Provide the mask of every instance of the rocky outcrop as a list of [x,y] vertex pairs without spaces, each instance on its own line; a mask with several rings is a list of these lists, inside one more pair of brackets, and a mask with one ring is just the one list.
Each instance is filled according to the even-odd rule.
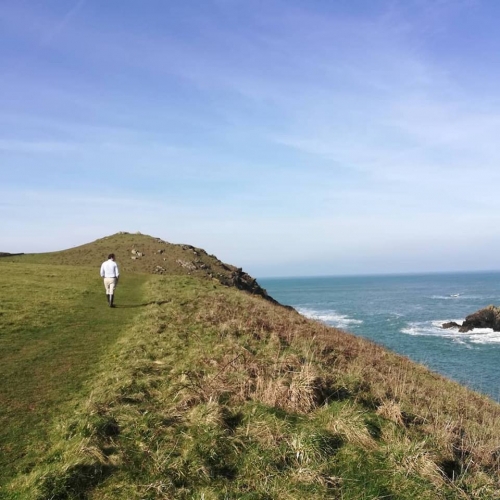
[[462,326],[457,323],[453,321],[454,322],[449,322],[442,324],[442,328],[445,329],[455,328],[459,328]]
[[[219,275],[218,278],[223,285],[235,287],[246,292],[254,295],[258,295],[273,303],[289,309],[293,310],[292,306],[287,306],[280,303],[274,299],[258,284],[256,279],[252,277],[240,268],[232,268],[230,276]],[[224,266],[228,269],[228,266]]]
[[194,271],[198,269],[198,268],[194,262],[190,261],[185,261],[181,259],[177,259],[176,261],[180,266],[189,271]]
[[[290,306],[284,306],[267,294],[269,293],[258,284],[257,280],[239,268],[226,264],[213,255],[208,255],[205,250],[189,245],[182,245],[183,250],[194,254],[195,260],[189,260],[177,259],[176,263],[183,268],[191,272],[199,270],[205,271],[208,277],[218,280],[223,286],[235,287],[248,293],[259,296],[275,304],[291,309],[294,309]],[[206,264],[199,258],[206,257],[213,261],[214,266]],[[214,270],[213,267],[219,267],[221,271]]]
[[460,333],[466,333],[478,328],[486,328],[493,329],[493,331],[500,331],[500,308],[491,305],[487,307],[467,316],[464,322],[460,325],[455,322],[449,322],[442,325],[443,328],[449,328],[458,327]]

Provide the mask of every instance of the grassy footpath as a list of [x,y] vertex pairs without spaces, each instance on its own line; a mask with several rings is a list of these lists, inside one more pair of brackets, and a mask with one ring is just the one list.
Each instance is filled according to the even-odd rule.
[[107,307],[103,285],[95,268],[4,262],[0,261],[0,488],[17,473],[28,470],[46,450],[48,439],[47,433],[53,424],[54,418],[64,411],[72,412],[72,402],[88,396],[86,382],[94,375],[100,359],[140,310],[143,303],[143,284],[149,277],[144,275],[124,276],[117,291],[117,309]]
[[445,500],[463,499],[490,500],[500,498],[500,409],[498,405],[377,346],[238,291],[193,278],[168,276],[151,278],[144,288],[148,304],[103,357],[92,384],[92,393],[74,406],[74,413],[58,420],[48,434],[49,445],[32,471],[19,475],[7,486],[5,498],[20,500],[72,499],[105,500],[201,499],[208,500],[332,499],[353,500]]

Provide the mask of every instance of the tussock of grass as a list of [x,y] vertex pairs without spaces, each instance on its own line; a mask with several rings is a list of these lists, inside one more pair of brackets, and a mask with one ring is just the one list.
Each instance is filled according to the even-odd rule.
[[132,327],[123,332],[120,341],[103,361],[101,373],[93,382],[91,395],[72,417],[63,417],[52,433],[52,448],[30,472],[19,476],[8,486],[13,498],[164,499],[168,498],[307,499],[341,498],[345,500],[385,498],[406,499],[499,499],[500,406],[373,344],[315,322],[258,298],[192,278],[163,277],[150,280],[147,303]]

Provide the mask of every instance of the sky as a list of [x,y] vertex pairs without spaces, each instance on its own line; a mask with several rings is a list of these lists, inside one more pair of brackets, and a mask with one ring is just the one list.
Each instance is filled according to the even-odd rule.
[[0,251],[29,253],[62,250],[121,231],[144,233],[172,242],[194,245],[258,277],[490,270],[500,269],[500,29],[500,3],[495,0],[205,0],[162,1],[100,0],[2,0],[0,7]]

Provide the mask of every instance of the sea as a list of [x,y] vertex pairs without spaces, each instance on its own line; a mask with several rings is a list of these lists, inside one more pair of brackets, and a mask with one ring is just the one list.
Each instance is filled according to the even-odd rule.
[[430,369],[486,395],[500,403],[500,333],[487,329],[475,329],[469,333],[459,333],[457,329],[443,329],[442,324],[449,321],[462,322],[466,316],[491,304],[500,305],[500,272],[471,272],[467,273],[425,274],[373,276],[275,278],[260,278],[258,283],[275,299],[283,304],[291,306],[307,317],[369,339],[426,366]]

